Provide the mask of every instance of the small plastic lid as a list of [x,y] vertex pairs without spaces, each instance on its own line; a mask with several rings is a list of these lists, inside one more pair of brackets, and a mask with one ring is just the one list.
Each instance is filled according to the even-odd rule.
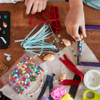
[[91,70],[89,70],[84,76],[84,83],[86,87],[92,90],[96,90],[100,88],[100,71],[93,69]]

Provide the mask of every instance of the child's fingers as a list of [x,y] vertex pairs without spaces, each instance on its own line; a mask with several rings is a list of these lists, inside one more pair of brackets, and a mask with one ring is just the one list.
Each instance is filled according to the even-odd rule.
[[47,9],[46,8],[47,2],[44,2],[43,5],[43,10]]
[[33,5],[33,7],[31,13],[31,14],[35,14],[37,12],[38,6],[38,2],[35,2]]
[[26,6],[29,0],[25,0],[25,6]]
[[78,30],[79,30],[79,26],[75,25],[77,26],[74,26],[72,36],[76,41],[80,40],[80,36]]
[[43,4],[41,1],[38,6],[38,8],[37,12],[41,12],[43,7],[42,8]]
[[67,21],[65,19],[65,24],[67,33],[70,35],[73,33],[71,32],[70,31],[70,27],[69,27],[67,22],[66,24]]
[[31,0],[29,0],[26,7],[26,14],[29,14],[31,10],[33,3],[33,1]]
[[87,37],[85,28],[85,24],[84,23],[82,27],[80,27],[83,35],[85,38]]
[[73,29],[71,27],[67,26],[67,30],[68,34],[71,34],[69,35],[73,36]]

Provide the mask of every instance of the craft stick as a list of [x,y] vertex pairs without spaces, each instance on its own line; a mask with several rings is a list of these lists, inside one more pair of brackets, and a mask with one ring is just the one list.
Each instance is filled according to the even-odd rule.
[[85,28],[88,30],[100,30],[100,26],[94,25],[85,25]]
[[100,63],[90,62],[80,62],[82,63],[78,63],[78,65],[85,66],[91,66],[96,67],[100,67]]

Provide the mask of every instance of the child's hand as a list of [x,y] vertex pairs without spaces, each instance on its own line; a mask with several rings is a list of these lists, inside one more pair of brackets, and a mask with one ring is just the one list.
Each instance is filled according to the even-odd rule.
[[35,14],[36,12],[40,12],[46,8],[47,0],[25,0],[26,12],[26,14],[29,14],[31,11],[31,14]]
[[[79,32],[79,26],[81,30],[84,37],[86,37],[85,24],[85,20],[84,16],[83,5],[80,6],[76,5],[78,6],[74,6],[74,3],[72,7],[71,5],[71,7],[65,21],[65,24],[68,35],[69,33],[76,41],[80,40],[80,36],[78,30]],[[75,2],[77,2],[76,0]]]

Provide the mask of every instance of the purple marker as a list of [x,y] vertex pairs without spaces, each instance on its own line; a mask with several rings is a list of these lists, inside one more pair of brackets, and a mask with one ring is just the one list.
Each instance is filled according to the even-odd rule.
[[87,66],[100,67],[100,63],[90,62],[80,62],[82,63],[78,63],[78,65]]

